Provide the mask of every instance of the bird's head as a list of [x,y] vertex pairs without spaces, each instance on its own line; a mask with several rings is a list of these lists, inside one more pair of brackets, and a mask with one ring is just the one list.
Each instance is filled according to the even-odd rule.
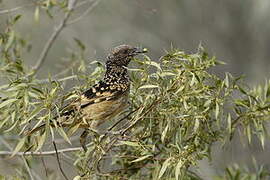
[[121,45],[112,49],[112,50],[108,56],[107,58],[108,58],[107,64],[119,66],[127,66],[133,57],[137,55],[142,53],[146,53],[148,49],[144,48],[133,47],[129,45]]

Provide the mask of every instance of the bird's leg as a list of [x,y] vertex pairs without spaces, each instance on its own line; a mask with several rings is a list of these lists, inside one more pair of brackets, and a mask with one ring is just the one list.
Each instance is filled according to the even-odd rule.
[[85,129],[81,135],[80,138],[80,143],[84,151],[87,152],[86,141],[86,139],[89,133],[88,130]]

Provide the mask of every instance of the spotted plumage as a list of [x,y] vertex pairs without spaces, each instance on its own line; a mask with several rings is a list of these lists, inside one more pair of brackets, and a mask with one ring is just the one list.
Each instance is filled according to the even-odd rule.
[[[86,91],[76,100],[65,107],[59,117],[55,118],[56,121],[59,126],[67,127],[71,127],[76,126],[87,129],[89,128],[94,129],[99,125],[117,115],[124,109],[125,109],[128,103],[128,97],[130,85],[130,80],[127,71],[127,66],[133,57],[140,53],[146,52],[146,50],[138,48],[133,47],[128,45],[120,45],[112,50],[111,53],[107,56],[106,67],[106,72],[104,78],[96,84]],[[81,144],[86,152],[85,139],[89,131],[85,130],[81,136]],[[27,133],[28,135],[45,127],[45,125],[41,125]],[[53,127],[54,123],[51,123]]]

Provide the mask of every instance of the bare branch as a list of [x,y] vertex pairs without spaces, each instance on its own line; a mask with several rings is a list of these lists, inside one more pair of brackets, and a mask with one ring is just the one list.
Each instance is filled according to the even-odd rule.
[[43,49],[37,62],[33,68],[34,72],[33,72],[34,74],[39,70],[41,66],[44,62],[47,56],[49,51],[53,44],[56,39],[66,25],[67,22],[70,16],[73,11],[77,0],[70,0],[68,10],[64,17],[64,18],[56,28],[46,43]]
[[25,165],[27,171],[29,175],[31,180],[34,180],[34,178],[32,174],[31,170],[26,159],[27,158],[22,157],[24,158],[22,158]]
[[5,14],[12,13],[23,8],[27,6],[31,6],[35,4],[32,3],[30,4],[28,4],[17,7],[10,9],[2,10],[0,11],[0,15]]
[[[26,159],[22,153],[21,157],[22,156],[20,160],[25,164],[27,171],[28,172],[31,179],[33,179],[33,177],[32,173],[33,173],[35,175],[36,179],[42,180],[41,179],[38,175],[38,174],[33,171],[34,172],[32,172],[31,171],[26,161]],[[4,146],[5,146],[11,151],[6,151],[8,152],[10,153],[7,155],[12,155],[13,152],[12,151],[13,149],[9,144],[4,138],[0,137],[0,140]],[[4,150],[3,152],[5,152]],[[0,154],[1,156],[1,152]]]
[[63,175],[66,180],[68,180],[68,179],[64,171],[63,170],[61,165],[59,156],[55,141],[53,141],[53,144],[56,154],[58,165],[62,175]]
[[73,20],[71,20],[71,21],[66,24],[69,25],[70,25],[77,22],[83,18],[88,14],[99,4],[101,0],[97,0],[93,2],[81,15]]

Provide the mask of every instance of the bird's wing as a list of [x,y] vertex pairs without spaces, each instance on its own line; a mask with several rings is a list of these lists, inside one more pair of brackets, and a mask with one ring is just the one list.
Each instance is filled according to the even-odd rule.
[[122,95],[126,90],[124,87],[124,89],[119,87],[120,86],[116,86],[108,84],[103,81],[100,81],[100,82],[96,84],[91,88],[86,91],[76,100],[71,103],[65,107],[60,115],[65,116],[71,115],[72,114],[77,110],[83,109],[88,106],[95,103],[99,103],[105,101],[109,101],[115,99],[116,99]]

